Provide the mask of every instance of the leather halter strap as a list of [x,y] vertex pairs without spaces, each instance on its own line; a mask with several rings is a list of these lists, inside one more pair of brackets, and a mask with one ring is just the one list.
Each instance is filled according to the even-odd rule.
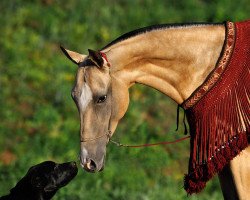
[[103,134],[94,138],[86,138],[79,141],[83,143],[85,142],[94,141],[99,139],[105,136],[107,137],[109,143],[111,136],[111,132],[109,129],[108,133]]

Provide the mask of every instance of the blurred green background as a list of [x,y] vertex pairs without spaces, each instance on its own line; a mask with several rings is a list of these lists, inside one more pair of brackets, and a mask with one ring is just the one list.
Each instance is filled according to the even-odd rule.
[[[250,11],[250,0],[235,1],[221,0],[157,0],[97,0],[93,1],[83,0],[0,0],[0,7],[0,173],[0,196],[6,194],[27,171],[29,167],[45,160],[53,160],[57,162],[64,162],[77,159],[79,150],[79,124],[78,113],[70,94],[77,68],[59,50],[60,43],[70,49],[85,53],[88,48],[99,49],[122,34],[137,28],[154,24],[183,22],[222,22],[226,20],[238,21],[248,19]],[[183,176],[187,171],[187,165],[189,154],[189,144],[187,140],[177,144],[166,146],[137,149],[131,149],[119,148],[111,144],[107,148],[106,168],[102,173],[90,174],[80,169],[77,177],[68,185],[57,193],[54,199],[67,200],[113,199],[122,200],[159,200],[164,199],[173,200],[186,199],[217,200],[222,198],[217,177],[209,182],[205,190],[197,195],[187,196],[183,188]],[[116,131],[115,138],[125,143],[134,144],[171,140],[183,137],[183,128],[175,133],[176,104],[168,98],[158,92],[143,86],[136,86],[131,89],[131,102],[128,112]]]

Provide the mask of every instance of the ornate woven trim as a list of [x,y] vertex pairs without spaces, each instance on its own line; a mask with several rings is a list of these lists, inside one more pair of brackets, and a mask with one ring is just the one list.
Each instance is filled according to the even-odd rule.
[[202,85],[197,88],[190,97],[183,102],[181,106],[186,110],[186,109],[190,108],[196,104],[216,83],[225,70],[230,59],[233,51],[234,50],[235,38],[235,26],[233,22],[227,22],[226,25],[226,36],[225,41],[223,47],[223,54],[220,56],[214,69],[208,76]]

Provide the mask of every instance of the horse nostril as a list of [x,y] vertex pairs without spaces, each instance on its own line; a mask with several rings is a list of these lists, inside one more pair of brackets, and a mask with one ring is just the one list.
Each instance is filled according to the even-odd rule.
[[96,165],[94,161],[92,160],[90,160],[90,169],[91,171],[95,171],[96,169]]
[[88,160],[90,161],[86,163],[85,168],[87,171],[91,172],[95,172],[97,168],[96,163],[91,159]]

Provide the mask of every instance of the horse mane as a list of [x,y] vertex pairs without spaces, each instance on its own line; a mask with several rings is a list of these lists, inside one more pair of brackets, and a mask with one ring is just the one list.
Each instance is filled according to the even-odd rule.
[[193,23],[179,23],[163,24],[153,25],[137,29],[126,33],[122,35],[106,45],[100,50],[103,50],[115,44],[125,40],[136,36],[142,34],[156,30],[168,29],[177,28],[182,28],[195,27],[213,25],[211,26],[222,25],[225,23],[205,23],[195,22]]

